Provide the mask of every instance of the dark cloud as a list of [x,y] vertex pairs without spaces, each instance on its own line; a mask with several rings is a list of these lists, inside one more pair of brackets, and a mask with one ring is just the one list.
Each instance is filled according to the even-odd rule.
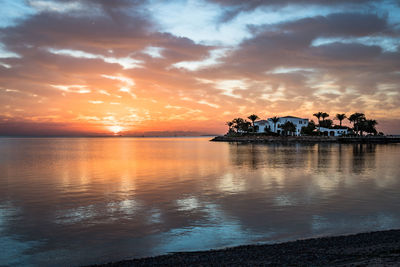
[[269,1],[261,0],[250,0],[246,1],[238,0],[208,0],[209,2],[216,3],[224,7],[225,11],[221,16],[221,21],[225,22],[226,21],[230,20],[240,13],[240,12],[253,10],[261,7],[265,7],[280,8],[291,5],[295,5],[302,6],[307,9],[309,5],[323,6],[327,6],[334,7],[339,5],[352,6],[362,5],[379,2],[380,1],[366,0],[348,0],[350,1],[342,0],[267,0]]
[[[76,132],[81,132],[80,123],[90,121],[95,127],[123,117],[128,125],[138,125],[147,119],[146,130],[166,130],[174,121],[176,130],[185,129],[190,130],[188,122],[196,130],[206,131],[211,126],[213,132],[224,131],[223,121],[235,116],[242,116],[259,111],[261,116],[283,115],[287,114],[310,117],[313,112],[321,110],[329,112],[351,112],[358,111],[376,115],[378,119],[389,114],[400,114],[398,109],[400,76],[400,52],[384,50],[379,42],[367,42],[369,38],[400,38],[399,33],[381,12],[367,13],[338,13],[283,22],[273,25],[249,26],[251,36],[229,51],[220,59],[218,64],[192,71],[177,68],[172,64],[183,61],[200,61],[206,59],[212,50],[223,47],[196,43],[188,38],[176,36],[160,30],[142,4],[129,1],[82,1],[85,9],[67,13],[54,12],[47,10],[32,16],[14,26],[0,29],[0,41],[5,45],[5,49],[20,54],[20,58],[1,59],[0,67],[0,113],[4,127],[20,131],[39,131],[41,122],[44,129],[58,133],[49,126],[52,122],[60,132],[67,130],[69,123]],[[49,48],[75,50],[102,56],[117,58],[130,57],[141,61],[140,68],[124,69],[120,64],[107,62],[100,58],[75,57],[51,53]],[[251,1],[247,2],[231,1],[216,1],[231,11],[237,6],[244,5],[243,11],[262,5],[286,6],[293,1]],[[161,57],[153,57],[143,52],[147,46],[161,47]],[[243,82],[243,87],[236,85],[224,90],[218,83],[231,80]],[[327,5],[344,4],[344,1],[312,1],[313,4]],[[130,87],[136,98],[126,92],[126,79],[132,81]],[[76,89],[63,90],[52,85],[60,86],[77,85]],[[318,45],[314,42],[322,38],[329,40]],[[78,93],[80,86],[91,93]],[[351,1],[351,4],[362,4],[370,1]],[[24,127],[15,125],[27,122]]]
[[377,34],[381,34],[388,35],[391,31],[388,26],[386,18],[377,16],[376,14],[348,13],[335,13],[325,16],[320,16],[311,18],[307,18],[286,23],[281,27],[278,28],[285,31],[301,32],[310,35],[322,37],[341,36],[341,37],[348,36],[352,36],[356,37]]
[[[389,32],[394,34],[394,31],[390,30],[385,18],[369,14],[333,14],[323,17],[307,18],[271,26],[265,25],[252,30],[256,34],[254,37],[244,41],[241,45],[241,49],[236,50],[230,58],[226,59],[228,67],[250,70],[260,73],[282,66],[290,67],[313,68],[336,66],[344,66],[348,65],[352,66],[367,65],[373,66],[385,56],[380,46],[357,43],[346,43],[336,42],[318,46],[312,46],[313,41],[322,37],[347,37],[384,36]],[[384,64],[389,63],[386,59]],[[396,61],[389,62],[392,64]]]

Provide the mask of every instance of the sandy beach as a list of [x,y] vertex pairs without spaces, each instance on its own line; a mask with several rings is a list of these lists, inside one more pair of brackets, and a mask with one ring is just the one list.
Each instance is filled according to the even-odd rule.
[[193,252],[182,252],[147,258],[127,260],[104,264],[94,266],[400,266],[400,230],[383,231],[357,234],[353,235],[340,236],[309,239],[270,245],[250,245],[216,250]]

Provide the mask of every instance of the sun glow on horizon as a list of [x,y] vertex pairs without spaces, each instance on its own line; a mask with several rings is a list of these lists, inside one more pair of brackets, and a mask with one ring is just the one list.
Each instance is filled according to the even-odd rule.
[[112,126],[109,126],[108,128],[112,133],[117,134],[124,130],[124,128],[120,126],[116,125]]

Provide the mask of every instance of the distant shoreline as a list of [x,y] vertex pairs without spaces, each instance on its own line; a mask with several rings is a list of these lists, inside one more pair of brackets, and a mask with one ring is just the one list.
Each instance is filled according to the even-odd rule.
[[400,262],[400,230],[389,230],[383,231],[328,237],[308,239],[269,245],[248,245],[216,250],[192,252],[179,252],[160,256],[128,260],[96,265],[92,266],[207,266],[279,266],[347,266],[351,265],[362,266],[399,266]]
[[52,135],[48,136],[27,136],[29,135],[23,136],[1,136],[0,134],[0,139],[3,138],[55,138],[184,138],[189,138],[194,137],[192,138],[203,137],[214,137],[218,135],[214,134],[210,134],[208,135],[164,135],[166,136],[160,135],[149,135],[139,136],[119,135],[114,135],[94,136],[84,136],[86,135],[78,136],[61,136],[63,135],[57,136]]
[[354,143],[377,144],[400,143],[400,136],[383,136],[343,137],[314,136],[259,136],[217,136],[210,140],[214,142],[230,142],[253,143]]

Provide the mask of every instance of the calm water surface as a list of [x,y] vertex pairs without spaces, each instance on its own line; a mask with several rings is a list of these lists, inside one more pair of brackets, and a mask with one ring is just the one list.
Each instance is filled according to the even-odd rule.
[[304,145],[269,145],[214,143],[203,138],[0,138],[0,265],[74,265],[98,263],[128,258],[155,255],[177,251],[200,250],[253,243],[276,242],[302,238],[396,228],[400,228],[400,145],[350,145],[328,144]]

